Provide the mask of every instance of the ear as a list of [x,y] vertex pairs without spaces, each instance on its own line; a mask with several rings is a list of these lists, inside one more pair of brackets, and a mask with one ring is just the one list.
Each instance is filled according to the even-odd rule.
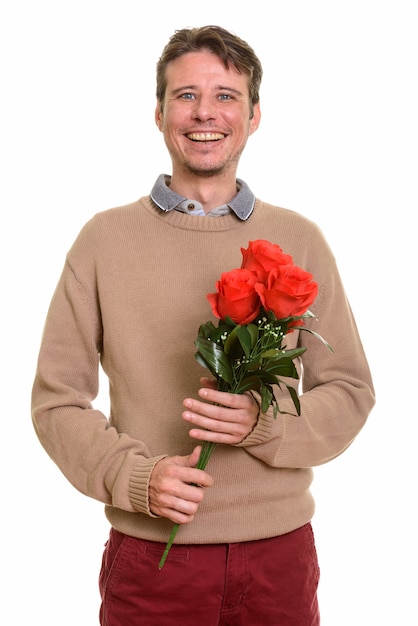
[[155,110],[155,120],[156,124],[160,131],[162,131],[163,127],[163,115],[160,101],[157,101],[156,107]]
[[253,106],[253,116],[250,120],[250,130],[249,135],[253,134],[258,128],[260,123],[261,115],[260,103],[259,102]]

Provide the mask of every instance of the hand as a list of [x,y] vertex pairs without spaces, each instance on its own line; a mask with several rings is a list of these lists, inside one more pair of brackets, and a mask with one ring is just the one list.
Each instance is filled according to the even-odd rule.
[[206,401],[201,401],[190,398],[185,399],[183,403],[187,410],[182,413],[183,419],[197,427],[190,430],[189,435],[195,439],[233,445],[241,442],[251,433],[257,422],[259,411],[259,406],[250,394],[234,394],[227,392],[216,391],[216,382],[202,377],[201,382],[204,386],[198,391],[198,395]]
[[195,468],[199,458],[201,447],[197,446],[189,456],[182,456],[166,457],[158,462],[151,473],[149,487],[149,505],[152,513],[169,519],[175,523],[184,524],[192,521],[204,496],[204,487],[210,487],[213,483],[212,477],[204,471]]

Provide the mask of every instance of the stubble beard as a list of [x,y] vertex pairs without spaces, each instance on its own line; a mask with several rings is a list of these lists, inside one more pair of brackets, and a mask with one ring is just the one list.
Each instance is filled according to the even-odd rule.
[[200,177],[205,178],[210,178],[216,176],[220,174],[225,170],[225,166],[223,165],[215,167],[205,168],[199,168],[191,164],[185,163],[185,168],[189,174]]
[[183,166],[187,173],[204,178],[209,178],[224,174],[229,170],[233,169],[236,171],[241,153],[237,153],[226,161],[214,164],[208,164],[205,166],[200,166],[188,160],[184,160]]

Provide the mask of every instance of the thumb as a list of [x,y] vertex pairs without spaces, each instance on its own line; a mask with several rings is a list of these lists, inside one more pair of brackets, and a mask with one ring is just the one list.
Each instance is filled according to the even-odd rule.
[[187,465],[190,467],[195,467],[197,464],[200,456],[201,450],[201,446],[196,446],[191,454],[189,455]]

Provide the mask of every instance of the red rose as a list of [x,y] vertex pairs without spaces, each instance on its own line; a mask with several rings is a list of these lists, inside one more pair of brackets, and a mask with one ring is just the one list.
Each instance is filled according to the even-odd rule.
[[271,271],[268,277],[266,285],[258,283],[255,288],[260,297],[263,306],[267,311],[271,310],[278,319],[302,315],[306,312],[317,296],[318,290],[318,285],[313,279],[312,274],[297,266],[289,264],[283,265]]
[[241,248],[243,259],[241,267],[254,272],[260,282],[265,282],[269,272],[278,266],[292,264],[293,261],[291,256],[284,253],[280,246],[265,240],[249,241],[248,249]]
[[246,324],[250,322],[258,315],[261,305],[257,292],[255,290],[256,278],[255,274],[245,269],[236,269],[222,274],[220,280],[216,282],[217,293],[208,294],[207,298],[211,306],[213,314],[218,318],[225,319],[228,315],[236,324]]

